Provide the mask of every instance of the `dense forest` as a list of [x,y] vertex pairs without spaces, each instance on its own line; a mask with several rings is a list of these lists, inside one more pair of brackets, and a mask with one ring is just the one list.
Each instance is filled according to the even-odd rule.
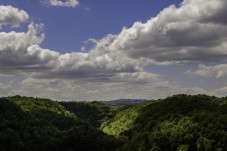
[[199,95],[192,96],[182,94],[162,99],[150,101],[141,101],[141,103],[109,103],[95,101],[93,102],[58,102],[47,99],[17,96],[0,98],[0,151],[43,151],[47,150],[66,151],[189,151],[193,150],[202,151],[227,151],[227,97],[219,98],[213,96]]
[[52,150],[57,151],[72,151],[76,150],[81,151],[89,151],[93,150],[98,151],[115,150],[118,145],[116,139],[112,136],[106,134],[92,126],[80,119],[75,115],[67,110],[63,106],[56,102],[46,99],[42,99],[14,96],[16,97],[0,98],[0,151],[48,151]]

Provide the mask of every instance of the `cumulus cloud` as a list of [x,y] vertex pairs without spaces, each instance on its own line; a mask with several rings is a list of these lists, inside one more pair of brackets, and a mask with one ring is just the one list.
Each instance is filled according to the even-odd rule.
[[153,81],[151,82],[158,81],[159,79],[159,75],[153,73],[149,73],[144,71],[139,71],[141,72],[124,73],[125,72],[119,73],[118,73],[112,78],[118,79],[116,80],[120,80],[120,79],[124,82],[149,82]]
[[217,64],[219,65],[212,66],[200,65],[198,66],[198,70],[192,71],[194,70],[189,70],[186,72],[184,73],[187,75],[195,75],[205,77],[218,78],[227,77],[227,64]]
[[226,60],[227,54],[227,23],[225,18],[227,3],[225,0],[184,0],[179,7],[173,5],[166,8],[157,15],[156,17],[152,18],[145,23],[135,22],[133,26],[129,28],[125,28],[117,35],[116,39],[112,43],[110,48],[114,51],[120,51],[126,53],[130,57],[136,59],[142,59],[147,60],[152,63],[193,63]]
[[0,96],[7,96],[7,95],[13,88],[11,85],[11,83],[7,84],[3,83],[0,82]]
[[2,83],[0,83],[0,88],[1,92],[6,90],[10,87],[9,86]]
[[96,47],[91,51],[87,53],[74,52],[65,54],[61,54],[53,50],[45,49],[41,48],[39,45],[43,40],[46,36],[41,32],[40,32],[43,27],[42,25],[30,24],[28,28],[27,32],[15,32],[13,31],[8,33],[4,32],[0,32],[0,70],[2,73],[13,74],[23,74],[27,75],[29,73],[30,76],[38,78],[44,78],[48,79],[50,78],[73,79],[85,79],[91,81],[107,81],[113,79],[117,74],[122,72],[125,73],[144,72],[140,65],[138,65],[134,60],[134,62],[129,59],[122,57],[121,58],[117,55],[109,54],[105,51],[101,51],[112,38],[114,36],[97,41]]
[[156,17],[149,20],[145,23],[136,22],[132,27],[128,29],[124,28],[121,33],[114,35],[109,35],[100,40],[93,40],[95,47],[90,52],[84,53],[74,52],[66,54],[61,54],[53,50],[43,49],[39,45],[44,39],[44,34],[38,32],[40,27],[30,24],[27,32],[18,33],[14,32],[5,33],[3,32],[0,33],[0,48],[1,58],[0,65],[2,66],[1,70],[9,71],[13,69],[30,71],[34,77],[41,78],[47,78],[51,77],[62,78],[83,78],[108,80],[114,77],[128,78],[137,76],[137,79],[143,79],[140,77],[151,77],[144,74],[143,65],[150,63],[187,63],[207,61],[225,60],[227,54],[226,50],[227,46],[227,27],[224,21],[222,22],[216,19],[222,15],[225,10],[226,2],[223,0],[211,0],[207,1],[203,0],[185,0],[179,7],[171,6],[160,12]]
[[[49,58],[45,55],[52,55],[52,52],[46,50],[40,51],[38,52],[33,49],[35,45],[39,45],[43,40],[45,36],[44,34],[40,34],[36,31],[39,31],[40,25],[30,24],[28,27],[28,31],[26,32],[16,32],[12,31],[8,33],[4,32],[0,32],[0,70],[4,71],[13,71],[30,69],[34,70],[38,68],[47,63]],[[57,52],[53,52],[54,55]]]
[[[39,24],[30,23],[26,32],[17,32],[13,31],[9,32],[0,32],[0,70],[2,74],[13,74],[11,75],[19,74],[26,75],[32,77],[46,79],[56,78],[65,79],[76,79],[90,81],[109,81],[113,80],[116,81],[116,77],[118,77],[122,80],[123,78],[132,77],[138,77],[137,80],[144,80],[153,77],[148,74],[145,74],[143,69],[140,64],[136,61],[131,59],[120,53],[110,53],[109,49],[107,49],[108,45],[115,39],[115,35],[110,35],[100,40],[92,40],[96,43],[94,48],[89,52],[85,53],[77,52],[62,54],[53,50],[45,49],[41,48],[40,46],[46,35],[42,33],[43,25]],[[7,23],[6,21],[3,23]]]
[[79,2],[76,0],[69,0],[65,1],[61,0],[50,0],[49,3],[51,6],[64,7],[75,7],[79,5]]
[[29,19],[29,15],[24,11],[22,10],[18,10],[20,9],[10,6],[6,6],[0,5],[0,27],[6,25],[10,25],[16,27],[20,25],[20,24],[25,22]]
[[[18,86],[12,90],[12,94],[30,95],[54,98],[71,99],[77,97],[77,100],[90,100],[126,98],[159,98],[178,93],[186,93],[190,94],[205,93],[210,93],[203,88],[191,87],[183,87],[179,85],[170,83],[157,74],[148,72],[144,68],[144,66],[151,63],[161,64],[186,63],[202,63],[218,61],[225,61],[227,57],[227,22],[225,18],[227,5],[226,0],[184,0],[179,7],[172,5],[160,12],[156,17],[152,18],[145,23],[135,22],[133,26],[129,28],[124,28],[119,34],[113,35],[109,35],[99,40],[91,39],[95,46],[89,52],[75,52],[62,54],[54,50],[45,49],[40,46],[46,35],[42,32],[43,25],[29,24],[26,32],[0,32],[0,70],[1,74],[13,75],[18,74],[22,75],[24,79],[19,82]],[[186,74],[214,77],[222,77],[227,75],[225,64],[213,66],[200,65],[198,70],[194,71],[188,70]],[[78,2],[74,0],[67,1],[51,0],[50,4],[56,6],[74,7],[78,5]],[[18,25],[24,21],[13,23],[8,19],[0,18],[0,25]],[[0,84],[0,89],[3,89],[4,85]]]
[[224,87],[216,89],[213,91],[214,96],[215,95],[221,97],[225,97],[227,93],[227,87]]

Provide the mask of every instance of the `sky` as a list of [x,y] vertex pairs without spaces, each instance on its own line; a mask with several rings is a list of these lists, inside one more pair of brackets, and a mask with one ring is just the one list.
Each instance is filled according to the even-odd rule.
[[227,11],[227,0],[164,0],[158,1],[136,0],[101,0],[97,1],[89,0],[0,0],[0,97],[6,96],[17,95],[49,98],[60,101],[74,101],[110,100],[123,98],[134,99],[157,99],[176,94],[205,94],[220,97],[227,96],[227,21],[226,17]]

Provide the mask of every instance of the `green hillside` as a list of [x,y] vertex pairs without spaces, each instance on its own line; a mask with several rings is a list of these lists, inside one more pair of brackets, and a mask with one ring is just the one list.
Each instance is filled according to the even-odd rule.
[[47,99],[43,99],[17,96],[4,98],[0,98],[0,151],[47,151],[51,150],[58,151],[227,151],[227,97],[223,98],[217,98],[212,96],[200,95],[190,96],[192,95],[176,95],[165,99],[124,106],[125,107],[107,105],[100,102],[55,102]]
[[[114,119],[109,121],[108,126],[103,128],[106,133],[117,136],[120,134],[126,138],[124,145],[119,150],[126,151],[193,151],[215,151],[213,150],[223,151],[227,150],[227,111],[226,98],[219,98],[202,95],[191,96],[189,95],[175,95],[177,96],[169,97],[163,100],[159,100],[144,106],[139,110],[135,107],[118,113]],[[125,123],[127,124],[120,124]]]
[[66,108],[68,110],[73,113],[79,118],[98,128],[103,122],[113,117],[114,116],[116,111],[110,106],[108,106],[103,103],[96,101],[92,102],[60,102],[60,104]]
[[48,99],[38,98],[29,97],[15,96],[11,96],[13,97],[8,97],[8,100],[10,100],[14,102],[16,104],[24,111],[39,111],[37,110],[49,111],[58,114],[64,115],[70,117],[75,117],[75,115],[67,110],[63,106],[56,102]]
[[0,98],[0,151],[48,151],[52,150],[57,151],[101,151],[111,150],[114,151],[118,145],[117,141],[111,136],[106,135],[101,131],[91,126],[79,119],[74,116],[62,106],[56,102],[51,101],[49,100],[33,98],[20,97],[16,96],[18,97]]
[[110,135],[113,135],[117,137],[121,136],[125,136],[123,134],[125,133],[132,128],[134,124],[136,119],[139,115],[142,108],[148,105],[150,103],[142,103],[140,104],[135,106],[131,106],[131,107],[125,110],[123,110],[117,113],[115,117],[103,123],[102,122],[101,128],[104,132]]

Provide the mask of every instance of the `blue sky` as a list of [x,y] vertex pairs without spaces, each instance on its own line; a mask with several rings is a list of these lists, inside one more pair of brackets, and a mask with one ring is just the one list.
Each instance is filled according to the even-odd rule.
[[0,7],[0,96],[17,95],[22,95],[51,98],[58,100],[108,100],[122,98],[135,98],[148,99],[161,98],[180,93],[193,94],[203,94],[223,96],[227,93],[226,79],[227,75],[227,22],[225,18],[227,5],[226,0],[171,0],[167,1],[127,0],[101,0],[97,1],[89,0],[1,0]]
[[124,26],[129,27],[136,21],[140,21],[144,22],[151,18],[151,17],[156,16],[159,11],[168,6],[174,4],[178,5],[182,0],[159,1],[135,0],[132,1],[128,0],[99,0],[99,2],[91,0],[84,0],[80,1],[80,5],[77,8],[53,7],[42,4],[41,0],[2,0],[1,3],[3,5],[11,5],[18,8],[26,11],[30,15],[30,19],[34,22],[39,22],[45,24],[45,33],[46,37],[44,42],[42,43],[42,47],[57,50],[63,53],[68,52],[75,51],[79,51],[81,47],[85,45],[83,41],[87,41],[90,38],[100,39],[104,37],[108,34],[116,34],[120,32]]

